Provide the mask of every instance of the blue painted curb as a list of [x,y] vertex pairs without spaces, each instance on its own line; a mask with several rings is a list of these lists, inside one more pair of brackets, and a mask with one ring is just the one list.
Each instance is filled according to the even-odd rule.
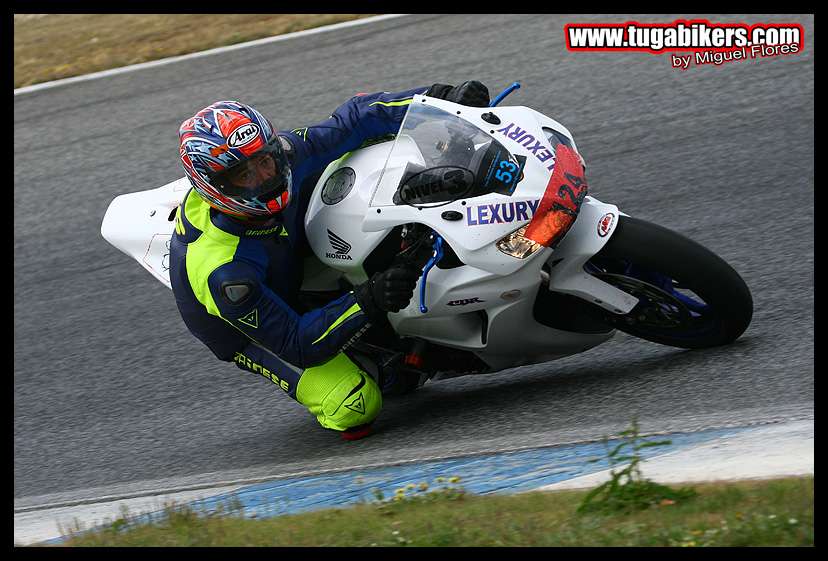
[[[226,513],[232,504],[243,509],[238,513],[246,517],[263,518],[377,501],[378,495],[390,500],[397,490],[408,485],[426,483],[430,489],[445,487],[461,487],[467,492],[475,494],[505,494],[526,491],[608,469],[607,450],[602,442],[562,445],[511,452],[481,455],[444,460],[436,460],[404,465],[362,469],[339,473],[310,476],[290,477],[247,486],[230,493],[225,493],[191,502],[187,506],[199,514],[208,515],[221,509]],[[643,441],[670,440],[672,444],[642,449],[639,454],[645,460],[718,438],[743,432],[747,427],[645,437]],[[153,522],[165,518],[164,510],[133,517],[133,523]],[[450,477],[461,478],[456,484],[447,484]],[[61,543],[61,538],[43,543]],[[417,493],[417,489],[407,491],[408,496]],[[436,478],[445,478],[445,483],[438,483]]]
[[[425,483],[433,487],[437,478],[460,477],[459,484],[468,492],[476,494],[513,493],[529,490],[610,468],[604,444],[598,443],[566,445],[512,452],[424,462],[415,464],[352,471],[344,473],[282,479],[248,486],[232,493],[219,495],[190,503],[189,507],[196,511],[206,513],[214,512],[217,506],[236,499],[241,505],[245,516],[268,517],[375,501],[378,490],[386,498],[392,497],[396,490],[407,485]],[[738,432],[731,429],[701,433],[684,434],[647,438],[643,440],[671,440],[673,444],[643,449],[640,454],[644,459],[672,452],[685,447]]]

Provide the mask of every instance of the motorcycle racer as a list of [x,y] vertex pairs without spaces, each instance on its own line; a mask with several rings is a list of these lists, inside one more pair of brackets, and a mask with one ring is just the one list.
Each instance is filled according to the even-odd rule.
[[302,256],[307,246],[303,217],[318,174],[332,161],[374,139],[396,133],[414,94],[423,94],[481,108],[489,104],[488,89],[479,81],[467,81],[458,86],[440,84],[394,93],[358,94],[339,107],[328,119],[312,126],[278,132],[258,110],[237,101],[220,101],[209,105],[181,124],[179,131],[181,163],[192,186],[178,209],[170,256],[170,280],[179,311],[188,329],[222,361],[233,361],[240,369],[265,376],[309,410],[323,427],[341,432],[346,440],[365,437],[382,406],[383,389],[346,351],[370,326],[387,322],[387,312],[397,312],[408,305],[421,271],[400,264],[373,275],[368,281],[320,308],[305,310],[297,298],[302,281]]

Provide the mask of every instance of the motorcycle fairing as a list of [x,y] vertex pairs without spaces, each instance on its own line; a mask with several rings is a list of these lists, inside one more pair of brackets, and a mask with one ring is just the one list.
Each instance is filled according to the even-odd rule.
[[556,148],[556,164],[538,208],[528,226],[524,236],[546,247],[554,248],[568,231],[576,219],[588,190],[581,163],[575,151],[563,144],[558,144]]

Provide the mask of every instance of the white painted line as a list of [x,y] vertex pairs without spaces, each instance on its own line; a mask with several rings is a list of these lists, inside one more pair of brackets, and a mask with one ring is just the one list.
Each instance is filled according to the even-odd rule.
[[[640,465],[643,477],[660,483],[671,484],[713,481],[774,478],[788,476],[814,475],[814,420],[808,420],[758,428],[645,460]],[[537,490],[577,489],[594,487],[610,479],[610,470],[602,471],[538,488]]]
[[36,84],[13,90],[15,96],[61,85],[95,79],[162,65],[189,59],[212,55],[284,40],[355,26],[362,25],[404,16],[410,14],[387,14],[383,15],[349,21],[260,39],[188,54],[171,57],[83,75]]

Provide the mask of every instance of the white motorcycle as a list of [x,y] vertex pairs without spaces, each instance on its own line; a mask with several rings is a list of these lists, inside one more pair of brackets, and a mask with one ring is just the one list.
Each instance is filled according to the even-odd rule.
[[[611,339],[616,329],[653,342],[683,348],[702,348],[731,343],[746,330],[753,313],[751,292],[736,271],[714,253],[675,232],[620,212],[617,207],[586,195],[585,166],[570,132],[558,122],[525,106],[496,106],[518,83],[513,84],[486,108],[473,108],[430,97],[415,95],[396,138],[360,148],[331,163],[322,173],[307,204],[305,231],[314,255],[306,259],[302,292],[309,306],[334,298],[395,262],[411,261],[424,270],[410,305],[399,312],[388,314],[391,329],[371,329],[351,348],[381,366],[405,375],[402,394],[432,380],[545,362],[585,351]],[[176,210],[190,186],[185,177],[159,188],[115,197],[102,221],[102,236],[170,287],[168,257]]]

